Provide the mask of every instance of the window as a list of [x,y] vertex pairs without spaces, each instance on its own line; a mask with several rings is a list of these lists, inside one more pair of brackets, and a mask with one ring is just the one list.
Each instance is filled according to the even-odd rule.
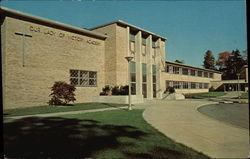
[[131,53],[134,53],[135,51],[135,42],[134,41],[130,41],[130,49]]
[[199,89],[202,89],[203,87],[203,83],[199,83]]
[[191,82],[191,89],[195,89],[196,87],[196,83],[195,82]]
[[183,89],[188,89],[188,82],[183,82]]
[[80,87],[93,87],[97,86],[97,72],[92,71],[76,70],[70,70],[70,83],[75,86]]
[[179,74],[180,72],[180,68],[178,67],[174,67],[173,65],[173,73],[175,74]]
[[208,72],[204,72],[204,77],[208,77]]
[[166,72],[169,72],[169,65],[166,65]]
[[172,86],[176,89],[180,89],[181,87],[181,82],[177,81],[174,81],[173,84],[175,86]]
[[201,77],[202,77],[202,71],[198,71],[198,76]]
[[156,41],[152,41],[152,48],[155,48],[156,46]]
[[156,98],[156,71],[157,73],[156,65],[152,65],[152,70],[153,76],[152,77],[153,83],[152,81],[153,85],[153,97]]
[[141,51],[143,56],[147,55],[146,54],[146,46],[144,45],[142,45],[142,50]]
[[170,83],[168,82],[171,82],[166,80],[165,84],[166,82],[166,88],[170,87]]
[[184,75],[188,75],[188,69],[184,68],[182,68],[182,74]]
[[130,37],[129,35],[130,41],[135,41],[135,35],[131,33],[130,32]]
[[209,73],[209,77],[212,78],[213,78],[214,73],[213,75],[213,73]]
[[208,83],[204,83],[204,89],[208,89]]
[[147,98],[147,65],[144,63],[142,63],[142,93],[144,98]]
[[195,76],[195,72],[197,72],[195,70],[191,70],[190,74],[191,76]]
[[132,61],[130,63],[130,71],[131,75],[130,73],[131,79],[131,94],[134,95],[136,94],[136,63]]
[[142,37],[142,45],[146,45],[146,38]]

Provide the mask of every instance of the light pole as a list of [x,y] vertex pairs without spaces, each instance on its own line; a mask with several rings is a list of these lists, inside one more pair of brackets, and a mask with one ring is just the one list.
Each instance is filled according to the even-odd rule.
[[128,110],[132,110],[131,103],[131,82],[130,82],[131,80],[131,76],[130,73],[131,75],[130,71],[131,67],[130,69],[131,65],[130,67],[130,61],[134,58],[132,56],[128,56],[124,58],[128,61],[128,68],[129,66],[128,71],[128,81],[129,85],[128,83],[129,87],[129,100],[128,98],[129,102]]
[[238,76],[238,98],[240,99],[239,91],[240,89],[239,79],[240,73],[235,74]]

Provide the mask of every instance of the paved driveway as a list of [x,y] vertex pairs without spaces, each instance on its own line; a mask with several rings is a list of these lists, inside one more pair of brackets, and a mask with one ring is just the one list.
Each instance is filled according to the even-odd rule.
[[203,101],[191,100],[185,99],[187,100],[175,101],[158,100],[146,104],[148,105],[145,110],[143,114],[145,120],[164,134],[177,142],[182,143],[186,145],[204,153],[211,157],[216,158],[247,158],[249,155],[249,131],[246,129],[235,127],[231,125],[218,121],[204,115],[197,111],[197,108],[205,104],[211,104],[214,102]]

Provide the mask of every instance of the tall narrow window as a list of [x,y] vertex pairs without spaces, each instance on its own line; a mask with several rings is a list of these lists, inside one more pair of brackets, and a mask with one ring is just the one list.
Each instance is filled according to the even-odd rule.
[[199,83],[199,89],[202,89],[203,87],[203,83]]
[[130,41],[130,49],[131,53],[134,53],[135,51],[135,42],[134,41]]
[[130,66],[131,80],[131,94],[134,95],[136,94],[136,63],[132,61],[130,62]]
[[142,45],[146,45],[146,38],[144,37],[142,37]]
[[213,78],[214,74],[213,73],[209,73],[209,78]]
[[156,41],[152,41],[152,48],[156,48]]
[[166,65],[166,69],[165,67],[167,73],[171,72],[169,70],[169,65]]
[[188,82],[183,82],[183,89],[188,89]]
[[191,82],[191,89],[196,89],[196,83],[195,82]]
[[147,65],[144,63],[142,63],[142,93],[144,98],[147,98]]
[[174,85],[175,90],[176,89],[180,89],[181,87],[180,83],[181,84],[179,81],[174,81],[173,83]]
[[188,75],[188,69],[186,68],[182,68],[182,74],[184,75]]
[[202,73],[203,75],[202,71],[198,71],[198,76],[201,77],[202,77]]
[[204,77],[208,77],[208,72],[204,72]]
[[204,89],[208,89],[208,83],[204,83]]
[[135,52],[135,34],[131,33],[129,35],[129,45],[131,54],[134,54]]
[[180,72],[180,68],[178,67],[173,66],[173,73],[175,74],[179,74]]
[[142,50],[141,51],[143,56],[147,55],[146,54],[146,47],[143,43],[142,48]]
[[195,76],[195,70],[191,70],[190,73],[191,76]]
[[152,79],[153,83],[152,81],[153,85],[153,97],[156,98],[156,74],[157,70],[156,65],[152,65]]

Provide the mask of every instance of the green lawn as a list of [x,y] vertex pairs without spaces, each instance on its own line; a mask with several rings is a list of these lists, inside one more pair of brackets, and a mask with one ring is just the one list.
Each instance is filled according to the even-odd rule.
[[142,116],[143,110],[134,110],[130,111],[122,110],[109,111],[72,115],[68,115],[53,117],[32,117],[4,122],[4,146],[5,154],[10,158],[77,158],[110,159],[168,159],[182,159],[195,158],[200,159],[208,157],[189,148],[181,144],[176,143],[162,134],[145,122]]
[[8,109],[3,111],[5,117],[11,116],[28,115],[38,114],[47,113],[63,112],[72,111],[82,110],[97,109],[102,108],[119,107],[128,105],[126,104],[119,104],[101,103],[78,103],[80,104],[75,104],[72,106],[43,106],[26,108]]
[[214,98],[225,95],[227,93],[223,92],[208,92],[204,93],[200,93],[186,94],[185,97],[188,98],[195,98],[199,99],[204,98]]
[[249,98],[248,93],[249,92],[244,92],[243,94],[242,92],[240,98],[243,99],[248,99]]

